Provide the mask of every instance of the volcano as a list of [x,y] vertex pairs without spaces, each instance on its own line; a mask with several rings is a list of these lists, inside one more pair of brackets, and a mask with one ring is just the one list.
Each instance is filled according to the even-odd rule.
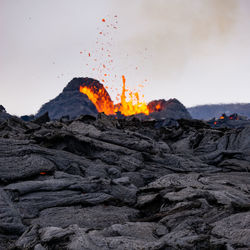
[[118,112],[123,115],[126,116],[136,115],[145,118],[163,119],[167,118],[178,119],[184,118],[185,119],[190,119],[191,117],[184,105],[176,99],[164,100],[155,100],[147,104],[139,99],[138,93],[129,92],[129,100],[126,99],[126,94],[127,90],[125,86],[125,78],[123,75],[123,86],[120,103],[114,104],[109,94],[103,85],[99,81],[92,78],[73,78],[58,96],[52,100],[44,104],[40,109],[36,115],[37,118],[48,111],[50,119],[59,119],[64,116],[69,116],[70,119],[73,119],[80,115],[88,115],[97,116],[98,113],[104,113],[107,115],[116,115]]
[[79,91],[80,87],[85,85],[87,86],[95,84],[96,87],[99,88],[104,87],[99,85],[100,83],[94,79],[88,78],[73,78],[58,96],[50,101],[44,104],[37,113],[36,117],[40,116],[47,112],[52,120],[59,119],[63,116],[68,116],[72,119],[82,114],[97,115],[98,112],[94,104],[90,101],[88,97]]

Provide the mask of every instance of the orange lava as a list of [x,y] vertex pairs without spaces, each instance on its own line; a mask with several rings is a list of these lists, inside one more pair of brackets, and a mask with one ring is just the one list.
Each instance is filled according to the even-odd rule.
[[161,106],[160,103],[158,103],[155,108],[157,111],[161,110]]
[[125,76],[122,76],[123,84],[122,92],[121,97],[121,101],[120,105],[117,105],[115,109],[115,113],[116,112],[120,111],[123,115],[128,116],[143,113],[147,115],[149,114],[149,110],[147,106],[146,102],[140,101],[138,92],[133,93],[132,91],[129,91],[129,99],[127,102],[126,93],[127,89],[126,91],[125,85],[126,81]]
[[[80,86],[80,92],[87,95],[88,97],[96,107],[97,111],[99,112],[103,112],[107,115],[113,115],[117,112],[121,112],[122,115],[128,116],[142,113],[147,115],[149,114],[149,110],[147,106],[146,102],[140,100],[138,91],[133,93],[133,92],[126,89],[126,81],[125,76],[122,76],[123,85],[122,89],[122,93],[121,95],[117,94],[116,100],[119,100],[118,96],[120,96],[120,103],[116,105],[113,104],[113,103],[110,99],[104,87],[99,89],[100,90],[95,89],[94,87]],[[126,92],[128,92],[129,96],[128,101],[126,96]]]
[[114,107],[113,102],[108,99],[110,98],[107,98],[107,93],[105,92],[105,88],[101,88],[98,90],[93,87],[89,87],[85,86],[84,87],[80,86],[80,92],[87,95],[88,97],[96,107],[96,108],[98,112],[103,112],[107,115],[111,115],[114,114]]

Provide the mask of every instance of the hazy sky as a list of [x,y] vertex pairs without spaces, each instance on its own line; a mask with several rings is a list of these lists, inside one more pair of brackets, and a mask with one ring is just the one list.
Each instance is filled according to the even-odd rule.
[[122,85],[121,75],[125,75],[130,89],[139,89],[144,95],[145,100],[177,98],[188,107],[199,104],[212,103],[250,102],[250,0],[245,0],[0,0],[0,102],[10,113],[19,115],[36,113],[42,104],[57,96],[73,77],[93,77],[104,82],[114,100]]

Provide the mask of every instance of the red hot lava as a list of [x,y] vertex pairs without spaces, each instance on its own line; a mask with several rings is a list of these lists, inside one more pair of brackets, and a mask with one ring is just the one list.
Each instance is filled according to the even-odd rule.
[[[88,97],[93,103],[96,107],[98,111],[99,112],[103,112],[107,115],[112,115],[116,113],[117,112],[121,112],[122,115],[128,116],[142,113],[147,115],[149,114],[149,110],[147,105],[146,102],[140,100],[138,92],[133,92],[126,89],[126,81],[125,76],[122,76],[123,83],[122,92],[120,100],[120,103],[116,105],[113,104],[113,102],[108,94],[108,93],[104,87],[97,88],[93,83],[93,85],[85,86],[80,86],[80,92],[87,95]],[[127,91],[129,95],[129,98],[127,98],[126,93]]]

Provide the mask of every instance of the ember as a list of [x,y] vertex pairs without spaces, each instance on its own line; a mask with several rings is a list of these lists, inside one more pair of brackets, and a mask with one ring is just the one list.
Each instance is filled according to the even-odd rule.
[[159,104],[157,104],[155,108],[158,112],[159,111],[161,110],[161,105]]
[[[114,62],[112,57],[112,53],[113,41],[112,34],[114,34],[114,29],[117,29],[117,16],[115,15],[115,19],[109,18],[111,17],[101,19],[102,23],[101,27],[98,30],[98,34],[96,44],[98,44],[96,52],[91,51],[91,54],[89,51],[85,50],[87,52],[89,63],[85,65],[91,67],[91,71],[95,71],[95,75],[98,74],[98,77],[102,83],[106,85],[100,88],[93,85],[87,86],[82,85],[80,88],[80,92],[87,95],[88,97],[96,107],[98,112],[103,112],[107,115],[113,115],[118,112],[126,116],[128,116],[142,113],[148,115],[150,112],[146,102],[145,102],[140,99],[139,92],[133,91],[128,90],[125,85],[126,81],[125,76],[122,76],[123,84],[122,89],[122,93],[116,95],[115,100],[119,102],[118,104],[114,105],[114,104],[106,90],[108,89],[107,85],[111,84],[117,76],[115,73],[114,78],[110,70],[114,68]],[[109,85],[109,90],[114,93],[113,88]],[[99,54],[100,60],[96,58],[96,53]],[[141,83],[138,87],[144,87]],[[156,110],[158,111],[163,107],[160,107]],[[145,79],[144,83],[148,81]],[[138,68],[136,65],[136,71]],[[98,63],[100,65],[95,65]]]

